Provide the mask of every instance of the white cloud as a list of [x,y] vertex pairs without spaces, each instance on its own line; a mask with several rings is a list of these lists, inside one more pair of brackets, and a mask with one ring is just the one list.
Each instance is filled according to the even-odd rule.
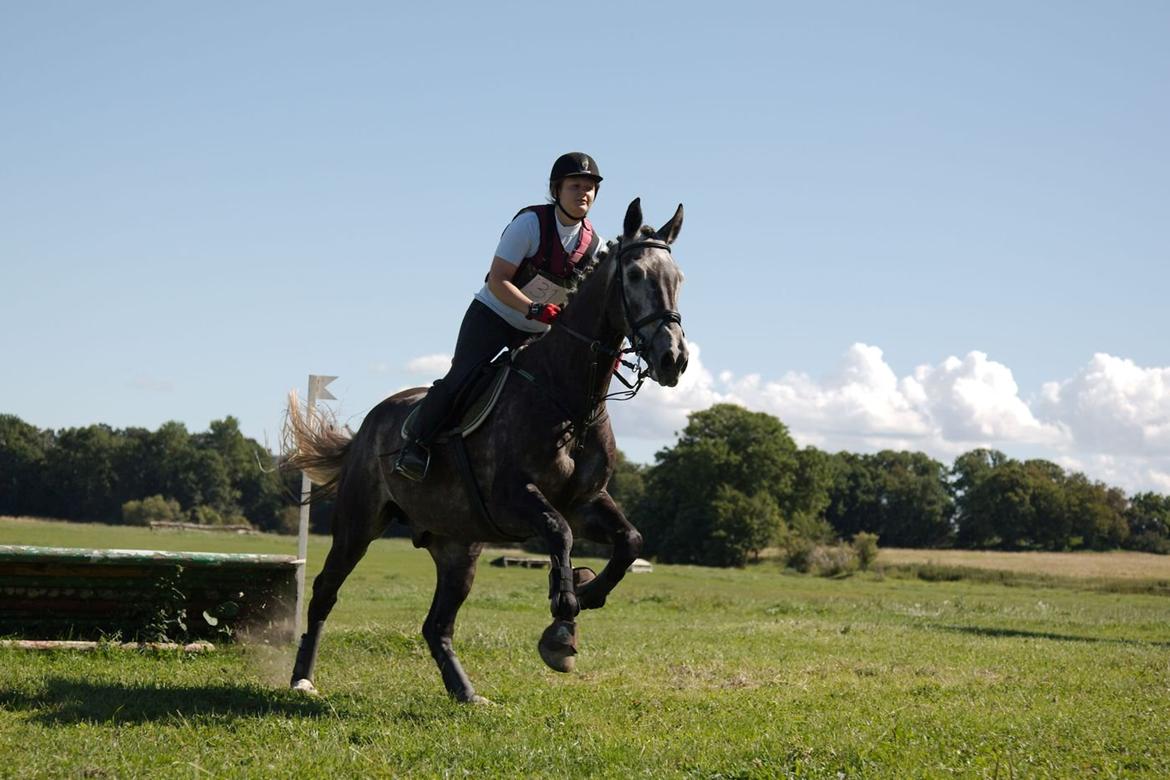
[[1130,360],[1099,353],[1069,380],[1045,383],[1036,405],[1039,413],[1067,425],[1078,449],[1109,454],[1136,454],[1170,456],[1170,368],[1142,368]]
[[451,355],[439,353],[412,358],[405,367],[408,372],[416,374],[423,374],[428,376],[439,377],[444,376],[450,368]]
[[1046,425],[1037,420],[1028,405],[1019,395],[1019,389],[1009,368],[991,360],[983,352],[971,351],[963,360],[950,356],[938,366],[919,366],[906,382],[930,419],[937,434],[950,443],[1004,441],[1021,443],[1058,445],[1067,436],[1058,425]]
[[1009,367],[978,351],[916,368],[900,379],[877,347],[859,343],[847,349],[837,369],[820,379],[794,371],[775,379],[722,371],[716,376],[702,362],[698,345],[691,344],[690,367],[677,388],[650,386],[630,405],[611,405],[619,440],[627,436],[668,446],[685,423],[687,414],[719,402],[730,402],[775,415],[785,422],[798,442],[830,450],[919,449],[945,461],[966,450],[981,446],[997,448],[1017,457],[1044,457],[1128,490],[1170,491],[1170,368],[1141,368],[1129,360],[1098,354],[1069,380],[1047,383],[1034,400],[1023,397]]
[[[665,444],[672,442],[675,434],[685,426],[688,413],[728,400],[726,396],[714,390],[715,379],[702,364],[700,346],[689,342],[688,368],[675,388],[665,388],[647,379],[637,397],[631,401],[609,402],[609,410],[615,421],[615,430],[627,436],[661,441]],[[611,392],[621,389],[616,379],[611,385]]]
[[1122,488],[1128,493],[1147,491],[1170,494],[1170,457],[1155,457],[1090,454],[1086,455],[1059,455],[1052,459],[1067,470],[1082,472],[1094,479]]
[[[995,447],[1014,457],[1043,457],[1130,491],[1147,490],[1170,493],[1170,368],[1141,368],[1129,360],[1098,353],[1070,379],[1046,383],[1035,398],[1023,397],[1010,368],[979,351],[920,366],[900,378],[877,347],[857,342],[846,350],[835,370],[820,379],[794,370],[771,380],[756,374],[715,373],[703,363],[701,347],[691,342],[688,369],[675,388],[664,388],[648,380],[635,400],[609,404],[619,445],[631,446],[642,460],[658,449],[672,444],[691,413],[725,401],[778,416],[789,428],[797,442],[831,451],[921,450],[945,462],[974,447]],[[446,371],[449,356],[433,355],[411,360],[408,370],[438,376]]]

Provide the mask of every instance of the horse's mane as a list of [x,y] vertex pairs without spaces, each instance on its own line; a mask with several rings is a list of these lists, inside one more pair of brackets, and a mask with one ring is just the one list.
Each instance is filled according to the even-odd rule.
[[[574,269],[570,282],[566,287],[567,291],[566,306],[570,303],[580,288],[581,284],[596,270],[609,255],[617,245],[620,239],[611,239],[606,242],[605,246],[599,247],[589,262]],[[653,237],[655,230],[649,226],[642,226],[635,236],[635,240]]]

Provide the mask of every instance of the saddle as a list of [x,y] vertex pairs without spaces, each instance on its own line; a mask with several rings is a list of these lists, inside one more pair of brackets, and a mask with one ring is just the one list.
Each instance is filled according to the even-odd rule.
[[[432,440],[433,445],[445,443],[456,437],[466,438],[485,422],[499,399],[509,374],[516,370],[510,366],[509,352],[484,367],[456,396],[449,417],[459,421],[453,426],[444,428]],[[413,438],[414,425],[421,400],[415,403],[403,423],[401,431],[404,439]]]
[[[530,381],[535,381],[528,373],[511,365],[513,354],[510,350],[483,368],[476,378],[468,383],[456,397],[451,416],[459,421],[454,427],[444,429],[432,440],[432,444],[449,444],[456,468],[461,477],[470,502],[487,525],[502,538],[518,541],[523,538],[505,533],[494,520],[474,475],[464,439],[483,425],[501,396],[505,384],[509,375],[515,373]],[[420,402],[416,402],[404,421],[402,427],[402,434],[405,438],[410,437]]]

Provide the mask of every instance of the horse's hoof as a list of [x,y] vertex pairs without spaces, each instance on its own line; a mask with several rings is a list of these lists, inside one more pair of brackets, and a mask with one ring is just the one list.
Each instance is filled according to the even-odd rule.
[[596,572],[588,567],[577,567],[573,569],[574,590],[578,590],[585,585],[596,579]]
[[308,695],[315,696],[319,695],[319,692],[311,680],[304,678],[302,678],[292,683],[291,689]]
[[559,672],[566,673],[573,671],[577,652],[577,641],[576,624],[570,621],[556,620],[545,629],[538,643],[538,650],[543,661],[552,669]]
[[465,704],[484,706],[494,706],[496,703],[487,698],[477,694],[476,694],[464,701]]
[[587,567],[573,568],[574,585],[580,609],[596,609],[605,606],[606,596],[599,591],[595,582],[597,575],[593,570]]

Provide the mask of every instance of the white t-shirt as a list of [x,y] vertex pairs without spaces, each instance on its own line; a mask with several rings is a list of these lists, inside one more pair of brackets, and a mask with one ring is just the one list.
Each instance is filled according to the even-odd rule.
[[[540,245],[540,219],[536,213],[527,211],[517,216],[505,229],[496,248],[495,255],[518,266],[523,259],[536,253]],[[525,332],[540,333],[549,329],[548,325],[526,318],[525,314],[506,305],[497,298],[486,283],[473,297],[490,308],[514,327]],[[581,223],[565,226],[558,219],[554,219],[562,245],[569,254],[576,249],[580,239]]]

